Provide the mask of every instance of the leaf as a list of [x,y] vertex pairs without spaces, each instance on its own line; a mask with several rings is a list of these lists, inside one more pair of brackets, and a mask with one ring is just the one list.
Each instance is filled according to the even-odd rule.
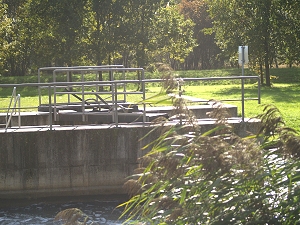
[[202,136],[208,136],[216,132],[225,129],[223,128],[227,128],[227,126],[225,125],[221,125],[223,126],[218,125],[218,126],[202,134]]
[[181,196],[179,204],[183,204],[186,199],[187,189],[184,188],[182,192],[181,191]]

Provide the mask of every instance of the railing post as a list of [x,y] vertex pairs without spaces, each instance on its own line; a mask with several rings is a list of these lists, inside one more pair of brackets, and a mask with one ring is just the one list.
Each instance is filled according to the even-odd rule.
[[[180,77],[179,79],[177,79],[178,86],[179,98],[181,102],[182,100],[182,83],[183,81]],[[182,112],[180,112],[181,115],[179,116],[180,120],[180,126],[182,126],[182,116]]]
[[117,82],[115,82],[114,85],[114,89],[112,90],[114,93],[114,104],[115,102],[114,106],[115,104],[114,108],[115,112],[114,110],[114,115],[115,119],[116,127],[118,127],[118,104],[117,100],[118,102],[117,91]]
[[52,122],[53,124],[52,117],[52,105],[51,94],[52,96],[51,90],[51,86],[49,83],[48,87],[48,91],[49,105],[49,121],[50,131],[52,131]]
[[19,93],[17,97],[18,101],[18,125],[20,129],[21,125],[21,112],[20,114],[21,108],[21,101],[20,103],[21,99],[20,95]]
[[244,122],[245,118],[245,104],[244,89],[244,79],[242,79],[242,122]]
[[82,102],[81,106],[82,118],[82,122],[85,122],[86,121],[85,116],[85,93],[84,78],[84,74],[82,70],[81,73],[81,80],[82,84],[81,86]]
[[[41,105],[41,88],[42,87],[38,86],[38,90],[39,100],[39,105]],[[40,76],[41,69],[39,67],[38,72],[38,83],[41,83]]]
[[245,115],[244,108],[245,107],[244,100],[244,77],[243,79],[244,75],[244,71],[245,59],[244,52],[245,54],[245,46],[242,46],[242,121],[243,123],[245,119]]
[[[126,83],[123,83],[123,91],[124,93],[123,98],[123,102],[126,103],[127,101],[127,95],[125,94],[126,92]],[[124,70],[122,72],[122,76],[123,80],[126,80],[126,74]]]
[[258,104],[261,104],[261,82],[259,77],[257,77],[258,83]]
[[54,121],[57,121],[56,114],[57,116],[56,105],[56,83],[55,85],[56,81],[56,72],[54,69],[53,74],[53,80],[54,84],[53,89],[54,98],[53,102],[54,100],[53,113],[53,117]]
[[143,97],[142,95],[143,101],[143,123],[145,124],[147,119],[146,116],[146,102],[145,104],[146,95],[145,91],[146,91],[144,79],[145,79],[144,69],[142,69],[142,85]]

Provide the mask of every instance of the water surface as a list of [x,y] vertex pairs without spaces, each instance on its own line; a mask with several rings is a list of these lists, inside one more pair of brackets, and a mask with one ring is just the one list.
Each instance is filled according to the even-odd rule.
[[112,199],[114,200],[101,197],[95,197],[87,199],[83,197],[84,198],[73,200],[67,199],[39,201],[26,203],[26,201],[18,202],[17,201],[3,206],[1,203],[0,212],[0,225],[40,225],[47,224],[56,225],[63,224],[62,221],[54,221],[56,214],[61,211],[70,208],[77,208],[84,212],[90,218],[87,224],[95,223],[92,224],[120,225],[123,221],[118,219],[123,210],[115,207],[124,201],[124,199],[118,199],[120,200]]

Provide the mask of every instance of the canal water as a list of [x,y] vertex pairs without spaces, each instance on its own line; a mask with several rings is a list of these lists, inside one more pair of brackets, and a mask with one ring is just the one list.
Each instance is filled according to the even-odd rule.
[[124,220],[119,220],[119,216],[122,214],[122,209],[116,207],[121,203],[125,201],[121,200],[111,199],[104,198],[100,196],[95,196],[92,198],[83,198],[74,200],[68,199],[51,200],[30,202],[26,203],[26,201],[18,202],[11,202],[5,205],[1,204],[0,209],[0,225],[59,225],[64,223],[61,221],[54,221],[56,214],[63,210],[70,208],[77,208],[84,212],[89,218],[86,224],[91,224],[93,221],[93,225],[99,224],[100,225],[104,224],[107,225],[120,225]]

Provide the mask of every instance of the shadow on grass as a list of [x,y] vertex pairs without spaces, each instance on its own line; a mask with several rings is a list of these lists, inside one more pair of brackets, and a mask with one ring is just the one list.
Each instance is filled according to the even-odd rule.
[[[38,97],[38,88],[36,87],[20,87],[16,89],[16,94],[20,94],[22,98],[23,97]],[[0,98],[10,98],[12,95],[13,88],[11,87],[9,88],[0,88]],[[49,95],[45,93],[45,91],[42,92],[44,92],[43,95]]]

